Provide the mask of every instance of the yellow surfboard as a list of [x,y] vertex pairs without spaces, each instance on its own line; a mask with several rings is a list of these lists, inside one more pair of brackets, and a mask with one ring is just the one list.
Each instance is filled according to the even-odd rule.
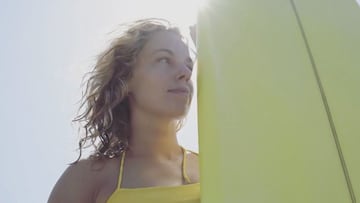
[[199,13],[198,34],[199,62],[198,77],[199,149],[201,156],[201,192],[203,203],[226,203],[235,202],[258,203],[343,203],[360,201],[360,9],[355,0],[238,0],[209,0],[205,8]]

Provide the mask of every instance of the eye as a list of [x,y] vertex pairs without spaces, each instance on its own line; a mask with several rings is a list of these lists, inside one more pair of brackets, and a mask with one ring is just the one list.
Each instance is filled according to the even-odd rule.
[[193,72],[193,65],[189,65],[187,66],[191,72],[192,70]]
[[166,57],[162,57],[158,59],[158,62],[163,63],[169,64],[170,62],[170,58]]
[[186,61],[185,63],[186,65],[189,69],[189,70],[193,71],[194,65],[194,64],[191,58],[189,57]]

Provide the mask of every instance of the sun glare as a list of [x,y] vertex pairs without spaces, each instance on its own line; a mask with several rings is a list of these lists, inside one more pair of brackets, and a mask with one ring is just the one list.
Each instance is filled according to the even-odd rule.
[[202,10],[207,6],[206,2],[207,4],[207,0],[196,0],[196,3],[198,11]]

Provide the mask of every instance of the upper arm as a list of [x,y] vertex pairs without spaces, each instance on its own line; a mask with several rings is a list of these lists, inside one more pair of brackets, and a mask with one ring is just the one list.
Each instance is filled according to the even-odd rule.
[[87,161],[81,161],[68,167],[59,179],[55,185],[51,193],[49,198],[48,203],[89,203],[94,201],[94,197],[95,187],[96,186],[93,175],[89,169]]

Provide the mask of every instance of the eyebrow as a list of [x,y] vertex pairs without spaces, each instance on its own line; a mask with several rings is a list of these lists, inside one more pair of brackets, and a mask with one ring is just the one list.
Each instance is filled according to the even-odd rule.
[[153,51],[151,55],[153,55],[158,52],[162,52],[161,51],[169,53],[169,54],[174,55],[174,54],[170,49],[166,49],[162,48],[160,49],[156,49],[158,50]]
[[[154,51],[153,51],[151,55],[153,55],[157,53],[158,52],[166,52],[173,56],[175,55],[173,51],[169,49],[161,48],[162,49],[158,49]],[[191,63],[193,66],[194,64],[194,63],[192,59],[190,58],[192,57],[189,57],[185,60]]]

